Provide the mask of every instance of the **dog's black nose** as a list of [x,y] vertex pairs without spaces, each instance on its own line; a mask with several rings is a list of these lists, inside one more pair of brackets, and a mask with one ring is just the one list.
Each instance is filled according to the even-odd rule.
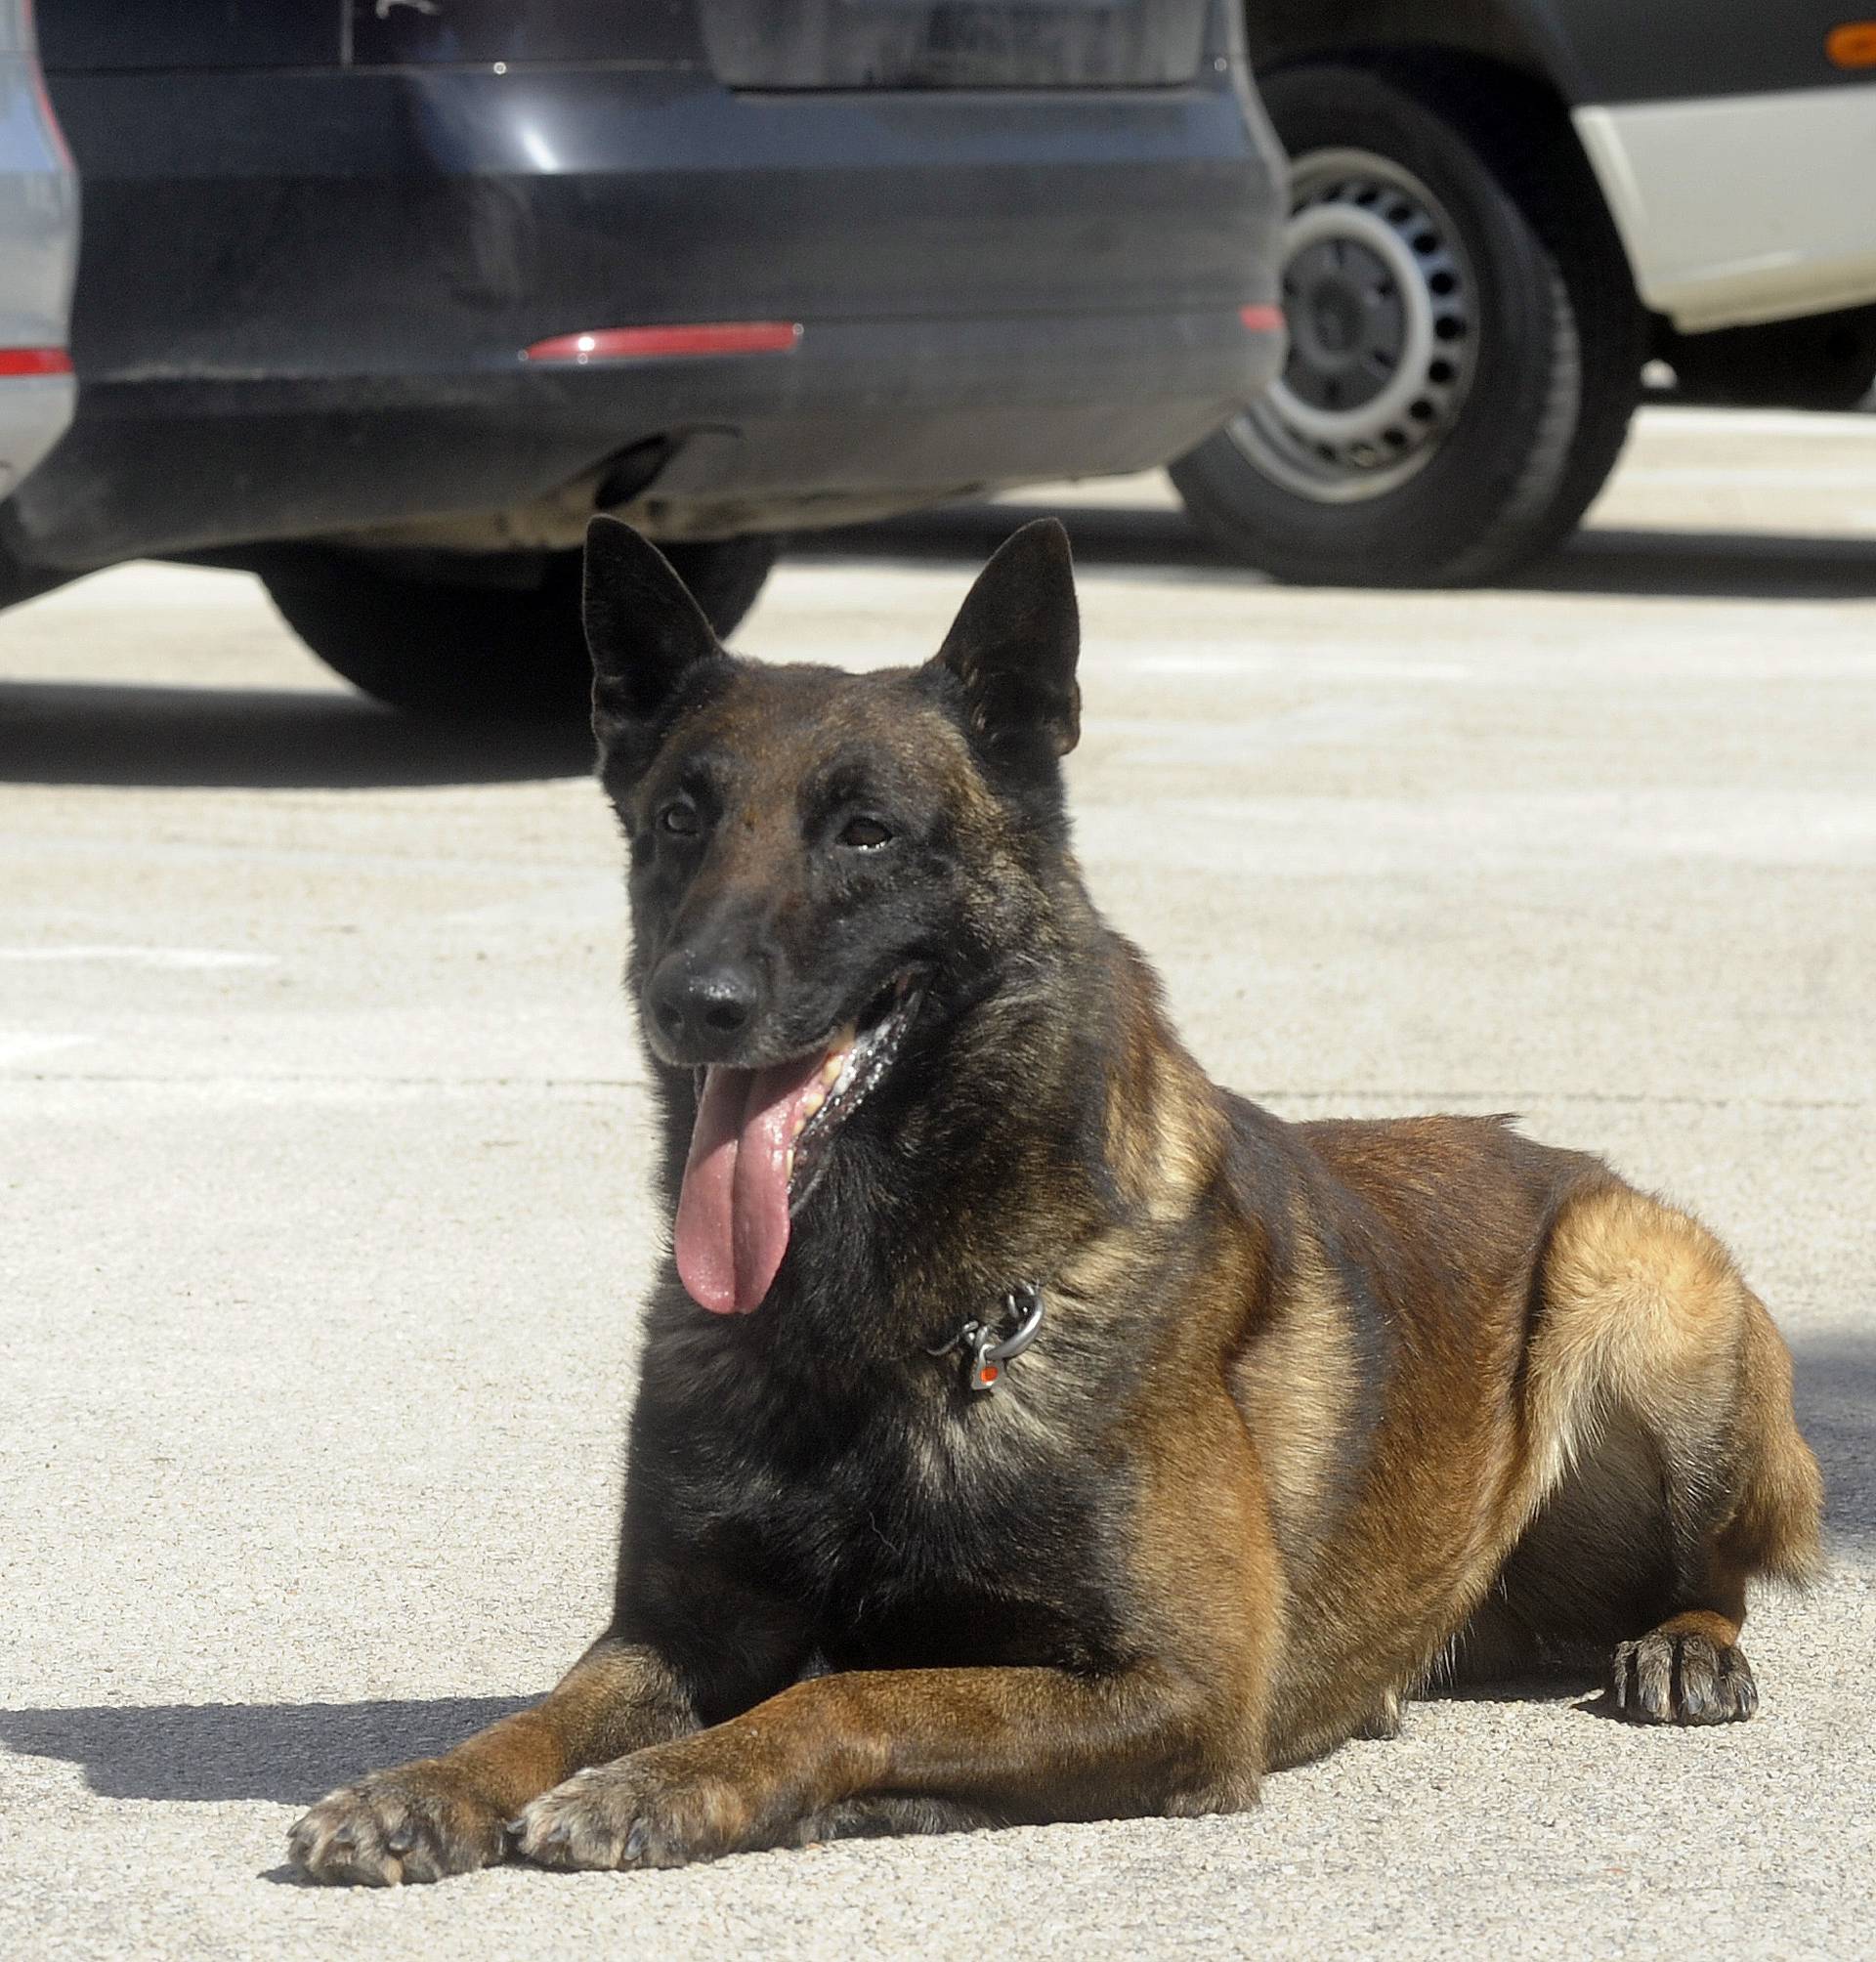
[[721,1059],[729,1053],[760,1005],[757,976],[747,967],[729,960],[697,960],[687,954],[675,954],[660,963],[648,988],[651,1008],[667,1043],[688,1061],[706,1062]]

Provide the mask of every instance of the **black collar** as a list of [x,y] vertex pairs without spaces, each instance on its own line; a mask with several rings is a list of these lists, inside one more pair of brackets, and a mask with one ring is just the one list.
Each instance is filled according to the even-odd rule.
[[1016,1323],[1011,1332],[1000,1338],[996,1326],[968,1318],[945,1344],[926,1349],[928,1354],[941,1357],[960,1348],[964,1354],[966,1386],[974,1392],[993,1391],[1001,1378],[1003,1364],[1024,1352],[1037,1340],[1045,1310],[1042,1286],[1025,1282],[1011,1289],[1002,1300],[1003,1318]]

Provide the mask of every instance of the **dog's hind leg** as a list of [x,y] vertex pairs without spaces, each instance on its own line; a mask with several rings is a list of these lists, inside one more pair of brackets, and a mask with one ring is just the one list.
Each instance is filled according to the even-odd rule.
[[1609,1654],[1609,1706],[1637,1722],[1698,1724],[1749,1718],[1759,1695],[1739,1642],[1749,1582],[1763,1576],[1803,1582],[1816,1566],[1822,1481],[1792,1417],[1790,1357],[1765,1310],[1715,1237],[1686,1215],[1612,1181],[1568,1200],[1554,1224],[1536,1281],[1521,1390],[1529,1520],[1504,1566],[1495,1594],[1540,1643],[1570,1648],[1597,1642]]

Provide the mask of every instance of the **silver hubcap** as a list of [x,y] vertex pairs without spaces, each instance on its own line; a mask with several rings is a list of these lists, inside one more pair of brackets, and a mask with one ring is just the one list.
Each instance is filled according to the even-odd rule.
[[1471,382],[1476,356],[1475,289],[1471,270],[1450,216],[1421,182],[1392,160],[1355,149],[1309,152],[1294,161],[1282,285],[1291,344],[1285,369],[1263,398],[1228,425],[1231,440],[1262,474],[1313,501],[1340,503],[1380,495],[1404,482],[1428,461],[1456,417]]

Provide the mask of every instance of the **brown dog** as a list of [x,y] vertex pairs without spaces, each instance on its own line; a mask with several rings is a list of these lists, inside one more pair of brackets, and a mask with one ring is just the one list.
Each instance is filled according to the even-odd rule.
[[1514,1667],[1557,1644],[1603,1644],[1614,1707],[1639,1721],[1694,1724],[1749,1717],[1758,1695],[1737,1642],[1750,1579],[1806,1576],[1816,1558],[1820,1479],[1793,1422],[1787,1351],[1723,1247],[1690,1217],[1627,1186],[1597,1159],[1534,1145],[1498,1119],[1288,1125],[1210,1083],[1172,1034],[1147,966],[1093,912],[1069,852],[1058,761],[1078,736],[1076,612],[1064,533],[1051,523],[1020,532],[985,570],[935,661],[889,674],[761,666],[729,658],[660,555],[620,524],[599,519],[589,536],[586,605],[604,779],[629,839],[634,990],[664,1113],[662,1167],[675,1239],[650,1302],[612,1626],[547,1699],[435,1759],[376,1773],[321,1802],[293,1829],[293,1857],[317,1878],[382,1883],[434,1878],[519,1853],[560,1866],[662,1866],[835,1831],[1238,1810],[1266,1770],[1396,1725],[1400,1699],[1443,1670]]

